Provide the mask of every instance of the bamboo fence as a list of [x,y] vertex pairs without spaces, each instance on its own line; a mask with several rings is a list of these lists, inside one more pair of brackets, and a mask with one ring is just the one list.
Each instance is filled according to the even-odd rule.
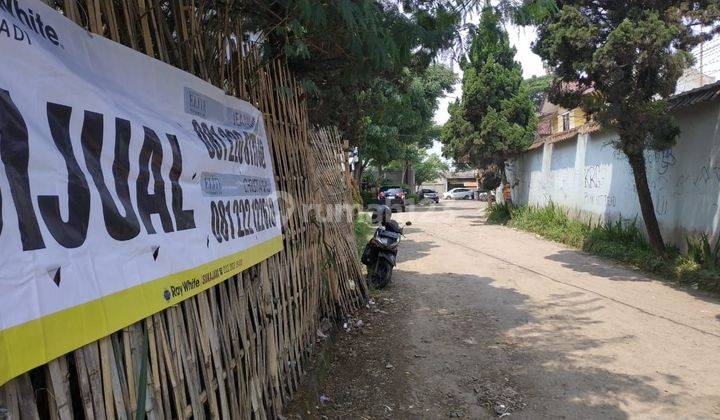
[[[358,291],[363,295],[367,294],[365,283],[353,280],[362,278],[362,273],[356,253],[355,240],[347,241],[348,232],[354,232],[353,218],[356,212],[352,196],[352,181],[346,153],[342,150],[340,132],[335,128],[317,128],[311,131],[311,143],[313,152],[316,181],[315,186],[315,196],[323,198],[323,205],[318,205],[319,215],[324,222],[320,224],[323,238],[322,243],[328,248],[325,254],[328,258],[323,277],[327,278],[334,301],[338,303],[340,313],[350,313],[353,308],[349,306],[349,302],[353,302]],[[346,280],[341,276],[349,276]],[[343,178],[337,175],[343,173]]]
[[284,217],[284,250],[267,260],[190,299],[18,377],[0,388],[0,418],[37,419],[220,418],[276,418],[297,389],[314,344],[319,323],[322,318],[340,319],[365,303],[366,289],[356,257],[352,223],[345,217],[300,209],[316,208],[316,198],[331,204],[351,204],[351,195],[338,134],[335,130],[310,130],[303,91],[280,59],[265,59],[252,44],[242,41],[241,25],[230,17],[233,1],[222,2],[175,0],[62,0],[45,2],[91,32],[99,34],[192,73],[257,106],[263,112],[275,170],[278,190],[287,193],[280,209]]

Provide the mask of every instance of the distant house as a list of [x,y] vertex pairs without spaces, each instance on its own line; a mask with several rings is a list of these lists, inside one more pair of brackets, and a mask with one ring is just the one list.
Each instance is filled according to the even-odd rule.
[[421,188],[433,189],[439,193],[442,193],[450,190],[454,188],[470,188],[474,189],[478,187],[476,176],[476,172],[472,169],[467,171],[448,172],[442,177],[436,180],[426,182],[421,185]]
[[576,108],[569,110],[550,102],[546,96],[541,103],[537,135],[529,150],[537,149],[547,143],[554,143],[576,139],[579,133],[591,133],[599,130],[599,125],[589,120],[585,112],[581,108]]
[[[591,134],[600,130],[599,124],[590,120],[584,111],[580,108],[566,109],[549,101],[546,94],[540,107],[538,128],[536,137],[529,150],[541,147],[545,144],[577,139],[578,134]],[[715,78],[705,74],[694,68],[689,68],[677,82],[676,96],[682,93],[716,83]],[[593,89],[589,89],[586,93],[590,93]]]
[[446,181],[444,177],[422,183],[419,187],[419,189],[430,189],[435,191],[440,194],[441,194],[447,191],[446,186]]
[[446,186],[446,190],[450,190],[454,188],[478,188],[476,176],[476,172],[473,170],[466,170],[468,171],[453,172],[447,173],[445,177]]

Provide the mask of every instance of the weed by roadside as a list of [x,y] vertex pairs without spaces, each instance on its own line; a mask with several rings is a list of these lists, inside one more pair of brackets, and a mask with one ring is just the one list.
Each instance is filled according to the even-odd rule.
[[515,208],[497,204],[488,209],[488,221],[503,224],[534,233],[551,240],[571,246],[592,254],[622,262],[675,281],[709,291],[720,292],[720,238],[712,245],[706,233],[699,237],[687,239],[688,250],[686,255],[681,254],[677,248],[669,248],[668,255],[663,257],[656,255],[635,222],[625,222],[621,221],[597,223],[579,221],[570,217],[565,209],[552,203],[545,206],[526,206]]
[[560,207],[551,203],[550,205],[543,207],[531,207],[529,206],[516,208],[511,210],[511,218],[508,223],[508,225],[535,233],[552,240],[564,243],[574,247],[581,248],[584,240],[589,234],[591,229],[590,224],[582,223],[570,218],[564,210]]
[[720,237],[718,237],[712,246],[708,235],[703,233],[697,238],[687,238],[687,255],[680,264],[676,267],[677,275],[687,283],[697,284],[699,288],[706,290],[711,290],[720,291]]
[[505,203],[501,204],[495,203],[486,208],[486,212],[487,218],[489,222],[497,224],[507,224],[511,217],[509,205]]
[[374,229],[371,223],[371,218],[370,214],[361,212],[362,213],[358,213],[354,221],[354,231],[356,243],[358,259],[360,257],[367,242],[370,238],[374,230]]

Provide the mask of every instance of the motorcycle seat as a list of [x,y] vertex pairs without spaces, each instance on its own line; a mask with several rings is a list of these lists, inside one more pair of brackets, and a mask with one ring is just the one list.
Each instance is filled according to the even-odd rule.
[[385,238],[397,239],[399,240],[401,236],[400,234],[389,230],[378,230],[378,236]]

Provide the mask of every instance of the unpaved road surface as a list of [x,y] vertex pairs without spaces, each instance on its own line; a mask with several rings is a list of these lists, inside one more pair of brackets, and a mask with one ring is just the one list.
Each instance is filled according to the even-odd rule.
[[373,294],[374,304],[358,315],[363,324],[351,319],[348,330],[339,332],[317,362],[301,394],[287,411],[288,418],[493,418],[509,412],[508,418],[720,418],[720,300],[692,290],[676,288],[640,273],[513,229],[485,224],[480,202],[442,202],[437,211],[419,210],[394,216],[401,221],[413,221],[401,246],[398,264],[390,288]]

